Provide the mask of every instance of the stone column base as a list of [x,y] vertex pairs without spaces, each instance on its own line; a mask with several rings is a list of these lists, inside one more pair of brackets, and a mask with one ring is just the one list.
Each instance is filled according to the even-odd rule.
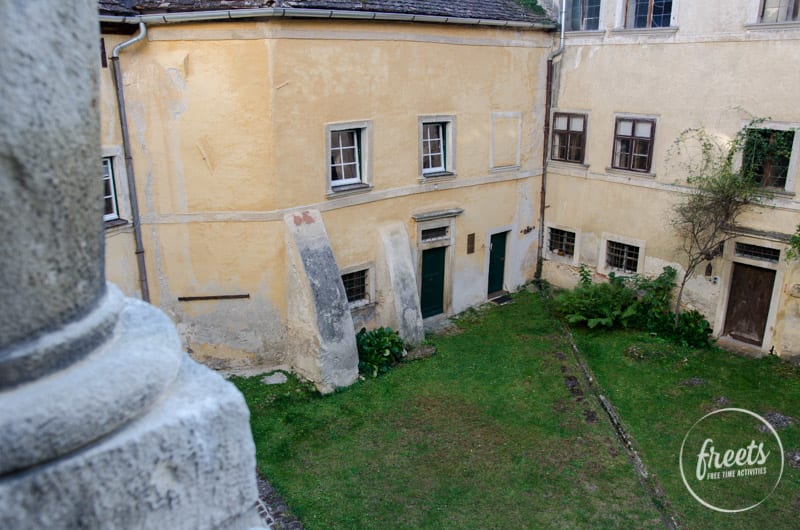
[[[176,379],[158,399],[139,416],[99,439],[59,457],[0,476],[0,528],[27,529],[208,529],[248,529],[263,526],[256,509],[255,450],[249,426],[249,412],[240,393],[219,375],[193,361],[183,354]],[[119,325],[126,326],[126,319],[151,318],[156,309],[141,302],[126,300],[126,309]],[[95,377],[103,378],[111,375],[98,372]],[[135,345],[125,344],[126,348],[135,350]],[[39,446],[48,441],[38,440]]]

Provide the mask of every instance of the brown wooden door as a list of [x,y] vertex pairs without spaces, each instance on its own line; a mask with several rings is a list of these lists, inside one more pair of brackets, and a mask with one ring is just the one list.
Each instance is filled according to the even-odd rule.
[[775,271],[738,263],[734,263],[732,279],[726,317],[724,334],[741,341],[760,346],[763,342],[775,277]]

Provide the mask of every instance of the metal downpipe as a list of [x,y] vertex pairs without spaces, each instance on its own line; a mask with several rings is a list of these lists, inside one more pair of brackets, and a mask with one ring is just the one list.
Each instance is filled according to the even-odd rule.
[[117,45],[112,51],[111,62],[121,130],[130,204],[135,242],[135,250],[142,300],[149,303],[150,297],[141,231],[140,218],[136,188],[136,184],[126,112],[121,70],[119,62],[119,53],[124,49],[144,39],[147,33],[147,28],[143,22],[139,22],[139,33],[131,39]]

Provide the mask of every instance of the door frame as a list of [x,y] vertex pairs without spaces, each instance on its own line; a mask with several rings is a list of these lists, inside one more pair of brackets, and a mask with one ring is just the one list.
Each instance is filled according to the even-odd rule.
[[[737,263],[763,269],[774,270],[775,275],[763,340],[761,346],[754,346],[765,352],[770,351],[774,341],[774,336],[786,265],[784,260],[786,246],[783,242],[752,237],[737,237],[725,243],[719,275],[723,287],[721,290],[715,316],[715,323],[713,336],[717,338],[722,337],[726,326],[727,311],[732,285],[734,264]],[[778,262],[756,259],[736,254],[735,249],[737,243],[743,243],[773,249],[781,251]]]
[[483,293],[486,300],[488,300],[488,290],[491,244],[491,240],[492,236],[500,233],[507,232],[506,241],[506,248],[503,275],[503,289],[509,291],[509,286],[516,285],[511,281],[509,265],[512,261],[511,257],[513,254],[513,242],[514,225],[505,225],[491,229],[486,233],[485,246],[484,285]]
[[[422,276],[422,254],[424,250],[442,247],[446,247],[443,296],[443,310],[441,314],[428,317],[432,319],[443,316],[450,316],[452,309],[452,291],[454,264],[455,232],[455,217],[464,211],[457,209],[439,212],[435,212],[414,216],[416,223],[416,274],[417,292],[421,300]],[[437,228],[446,228],[448,234],[444,237],[423,241],[422,236],[422,231]]]

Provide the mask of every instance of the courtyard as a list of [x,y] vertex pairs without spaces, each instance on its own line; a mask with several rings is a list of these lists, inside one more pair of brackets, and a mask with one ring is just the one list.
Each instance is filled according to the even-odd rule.
[[[233,379],[248,400],[259,471],[284,499],[290,512],[307,528],[661,528],[665,527],[712,528],[793,527],[800,507],[800,369],[775,358],[749,359],[715,349],[694,350],[648,332],[569,330],[551,314],[547,299],[534,292],[522,291],[506,306],[487,305],[461,314],[452,325],[427,340],[435,354],[401,364],[382,377],[360,381],[349,388],[324,397],[292,377],[282,385],[264,385],[259,377]],[[678,454],[687,431],[703,415],[725,407],[746,408],[770,419],[782,439],[786,465],[777,487],[758,507],[738,513],[723,513],[704,507],[689,494],[680,477]]]

